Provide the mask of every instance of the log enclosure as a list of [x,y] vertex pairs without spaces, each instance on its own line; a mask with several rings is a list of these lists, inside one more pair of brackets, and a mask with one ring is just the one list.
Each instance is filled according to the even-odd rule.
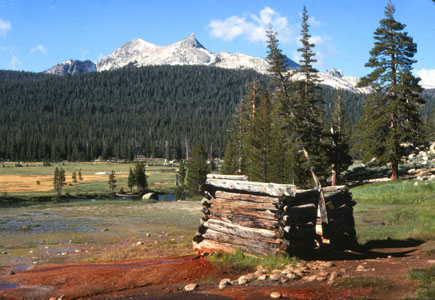
[[346,186],[329,187],[324,188],[326,207],[326,215],[327,223],[323,222],[319,202],[320,193],[318,189],[304,190],[298,189],[293,185],[255,182],[248,181],[246,176],[238,175],[220,175],[209,174],[200,192],[204,193],[201,224],[193,240],[193,246],[196,253],[200,255],[216,252],[233,252],[238,249],[251,254],[262,255],[285,253],[296,254],[327,243],[336,248],[344,248],[355,242],[356,233],[354,228],[353,207],[356,203],[352,200],[352,196]]

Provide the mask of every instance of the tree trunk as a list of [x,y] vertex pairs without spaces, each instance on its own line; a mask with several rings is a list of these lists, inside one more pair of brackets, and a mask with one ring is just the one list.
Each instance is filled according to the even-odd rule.
[[337,182],[337,178],[336,165],[334,164],[332,164],[332,171],[331,182],[331,186],[336,186]]
[[397,160],[393,160],[391,163],[392,169],[392,173],[390,178],[392,181],[397,179],[399,174],[397,173],[399,173],[398,166],[398,162]]

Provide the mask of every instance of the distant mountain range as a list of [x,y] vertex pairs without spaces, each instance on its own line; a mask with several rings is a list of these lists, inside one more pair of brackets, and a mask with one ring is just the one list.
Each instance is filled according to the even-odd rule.
[[[159,46],[145,41],[141,39],[136,39],[125,44],[107,56],[94,63],[88,60],[84,61],[74,60],[67,60],[49,69],[45,73],[63,76],[69,74],[75,75],[88,72],[114,70],[125,67],[139,67],[155,65],[201,65],[212,66],[229,69],[252,69],[262,74],[267,74],[269,66],[267,61],[263,58],[255,57],[240,53],[231,53],[225,52],[213,53],[208,50],[196,39],[193,33],[190,36],[176,43],[166,46]],[[369,89],[355,87],[359,79],[355,77],[344,76],[340,70],[333,69],[332,71],[323,72],[319,72],[321,83],[336,88],[344,89],[359,93],[368,93]],[[298,68],[298,64],[290,59],[288,59],[288,64],[291,69]]]

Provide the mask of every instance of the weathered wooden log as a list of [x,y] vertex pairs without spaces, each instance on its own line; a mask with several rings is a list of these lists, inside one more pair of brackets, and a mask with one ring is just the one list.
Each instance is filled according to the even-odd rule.
[[203,235],[205,239],[216,241],[222,243],[232,244],[236,246],[236,247],[243,246],[247,247],[248,252],[253,252],[260,253],[265,255],[269,253],[274,252],[278,249],[278,243],[271,243],[254,240],[246,239],[227,234],[219,232],[210,229]]
[[346,206],[342,206],[342,207],[336,209],[330,210],[328,212],[328,217],[333,219],[336,218],[340,217],[344,215],[352,215],[353,213],[353,208],[351,207]]
[[210,212],[215,212],[229,214],[236,214],[240,215],[253,216],[259,218],[267,219],[271,220],[275,220],[274,215],[275,213],[271,211],[267,210],[255,210],[236,208],[228,208],[216,207],[212,205],[208,210]]
[[350,192],[348,191],[337,191],[339,192],[332,193],[326,196],[325,195],[325,199],[326,203],[331,202],[332,202],[335,207],[338,207],[342,205],[342,204],[346,204],[351,203],[352,199],[352,196]]
[[269,242],[270,243],[276,243],[277,233],[274,231],[263,229],[251,228],[229,223],[219,220],[209,219],[204,225],[209,229],[243,238]]
[[201,200],[201,204],[204,206],[209,207],[210,205],[210,200],[206,198],[204,198]]
[[348,190],[348,187],[346,185],[343,185],[339,186],[331,186],[323,187],[323,191],[326,193],[335,192],[343,190]]
[[213,179],[228,180],[245,181],[249,180],[247,179],[249,178],[245,175],[231,175],[213,174],[207,174],[207,179]]
[[269,203],[252,202],[239,200],[232,200],[220,198],[214,198],[210,200],[210,203],[214,205],[215,206],[230,207],[239,208],[243,208],[259,210],[269,210],[274,211],[277,209],[276,208],[273,204]]
[[271,230],[275,230],[278,226],[278,220],[273,220],[255,217],[255,216],[244,215],[229,213],[225,213],[213,211],[209,216],[214,219],[239,225],[248,227],[255,228]]
[[290,196],[286,196],[284,195],[280,198],[280,202],[285,204],[288,206],[297,206],[311,203],[315,203],[317,205],[319,195],[319,191],[316,189],[310,189],[312,190],[300,191],[302,190],[297,190],[294,195]]
[[233,200],[239,200],[264,203],[269,203],[273,204],[278,202],[278,197],[264,196],[253,195],[249,194],[237,193],[233,193],[222,191],[216,191],[215,196],[217,198]]
[[241,245],[235,245],[231,243],[218,242],[213,240],[205,239],[200,243],[193,243],[193,247],[196,253],[199,255],[210,253],[219,252],[233,253],[239,249],[245,251],[246,253],[250,253],[265,256],[272,253],[276,253],[279,249],[272,249],[272,250],[260,248],[259,249],[247,246]]
[[237,193],[251,193],[255,194],[268,195],[278,197],[282,195],[286,195],[289,196],[293,195],[296,189],[294,185],[281,184],[269,183],[258,182],[244,181],[239,181],[219,179],[207,179],[206,182],[205,190],[209,190],[207,188],[211,190],[215,189],[216,190],[233,191]]

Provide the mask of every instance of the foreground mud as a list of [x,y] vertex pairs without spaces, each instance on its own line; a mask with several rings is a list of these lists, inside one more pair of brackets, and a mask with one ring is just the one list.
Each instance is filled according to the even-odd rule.
[[[207,258],[199,258],[192,256],[169,258],[157,258],[131,261],[99,263],[46,264],[27,270],[14,269],[17,274],[7,275],[11,268],[1,268],[0,285],[0,299],[49,299],[53,297],[65,299],[156,299],[270,299],[271,292],[279,292],[284,299],[398,299],[408,296],[412,296],[415,290],[415,283],[408,279],[408,270],[414,268],[422,268],[430,266],[434,261],[430,256],[427,245],[411,241],[380,241],[367,246],[363,252],[345,252],[340,254],[333,252],[322,253],[321,259],[332,262],[329,272],[341,270],[342,275],[336,279],[337,282],[346,278],[373,277],[391,284],[390,288],[377,290],[372,287],[339,288],[324,281],[317,281],[298,280],[285,283],[265,281],[254,281],[247,284],[229,286],[220,290],[217,285],[222,278],[237,279],[239,275],[228,271],[216,269]],[[200,287],[192,292],[184,292],[184,285],[195,282]],[[364,271],[357,270],[362,264]]]

